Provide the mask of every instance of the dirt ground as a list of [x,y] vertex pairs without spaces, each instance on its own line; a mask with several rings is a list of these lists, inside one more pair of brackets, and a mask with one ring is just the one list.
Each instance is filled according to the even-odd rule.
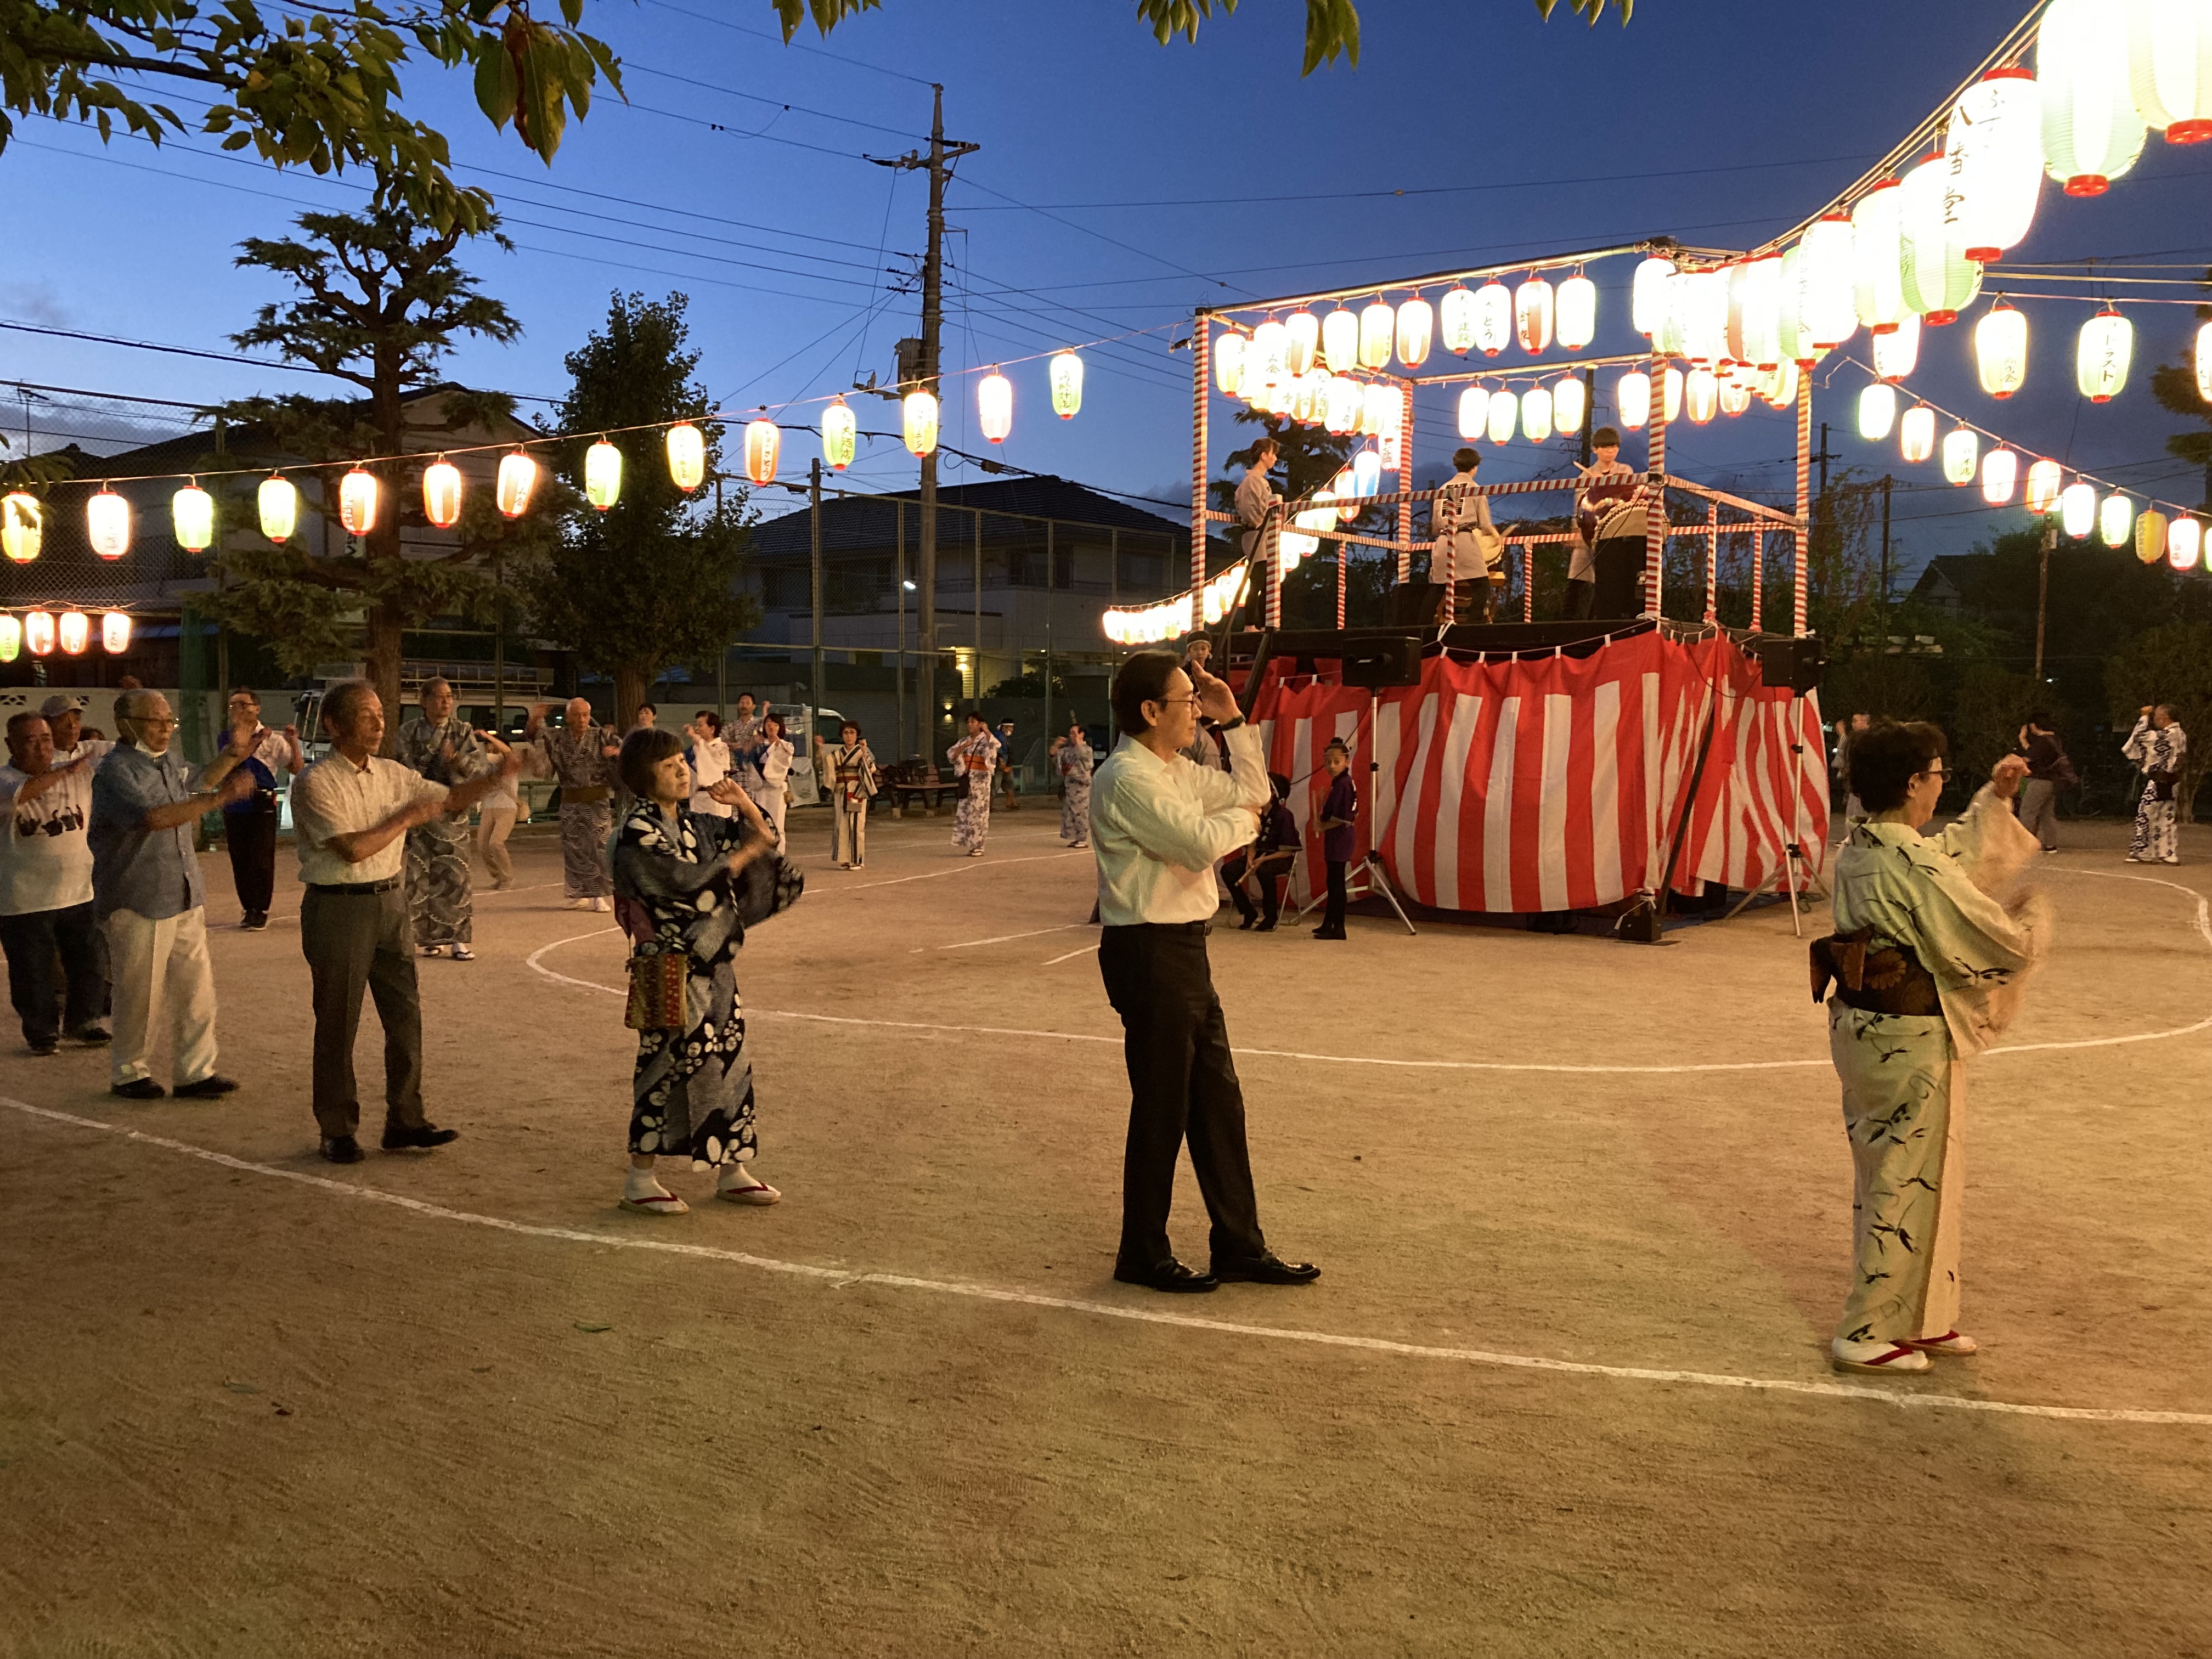
[[[739,963],[762,1100],[760,1173],[787,1194],[769,1211],[706,1203],[707,1176],[669,1177],[697,1206],[680,1219],[617,1212],[630,1054],[611,919],[561,911],[552,840],[526,836],[517,890],[478,901],[476,963],[422,963],[432,1117],[465,1132],[446,1152],[322,1164],[307,1102],[309,1015],[289,849],[272,929],[215,938],[228,1102],[136,1106],[108,1097],[101,1055],[0,1054],[0,1651],[29,1656],[1210,1655],[1758,1656],[2212,1656],[2212,1237],[2208,1237],[2211,830],[2186,830],[2178,870],[2122,866],[2118,825],[2076,825],[2043,872],[2064,932],[2008,1052],[1977,1063],[1967,1127],[1966,1314],[1985,1352],[1922,1378],[1844,1382],[1823,1363],[1845,1276],[1850,1170],[1823,1036],[1785,909],[1677,931],[1664,947],[1357,917],[1347,945],[1217,930],[1212,953],[1247,1091],[1264,1222],[1281,1251],[1324,1265],[1318,1285],[1170,1299],[1110,1282],[1126,1083],[1085,928],[1091,870],[1036,807],[998,817],[987,860],[956,858],[944,817],[876,823],[866,872],[830,870],[818,814],[793,821],[811,891],[750,939]],[[1203,1221],[1186,1166],[1176,1231],[1185,1259],[1204,1261]],[[212,921],[237,918],[221,855],[209,859]],[[380,1075],[373,1017],[362,1044],[365,1097]]]

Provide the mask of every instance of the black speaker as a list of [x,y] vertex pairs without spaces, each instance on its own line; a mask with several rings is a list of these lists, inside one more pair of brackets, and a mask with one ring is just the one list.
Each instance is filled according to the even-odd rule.
[[1759,663],[1763,682],[1769,689],[1788,689],[1799,696],[1819,689],[1826,660],[1821,643],[1817,637],[1762,637],[1758,643]]
[[1415,686],[1420,680],[1420,642],[1417,637],[1407,636],[1375,641],[1364,641],[1344,648],[1341,658],[1341,678],[1345,685],[1375,690]]

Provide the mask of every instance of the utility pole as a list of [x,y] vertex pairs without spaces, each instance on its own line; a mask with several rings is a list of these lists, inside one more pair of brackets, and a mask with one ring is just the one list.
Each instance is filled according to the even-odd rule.
[[2033,678],[2039,690],[2043,682],[2043,666],[2045,653],[2047,606],[2049,564],[2051,553],[2056,544],[2057,533],[2056,525],[2046,521],[2040,544],[2037,625]]
[[1886,474],[1882,481],[1882,519],[1881,522],[1880,602],[1878,611],[1881,633],[1881,650],[1886,653],[1887,641],[1887,608],[1889,601],[1892,554],[1892,495],[1894,477]]
[[818,454],[811,461],[810,473],[811,647],[811,685],[813,705],[808,726],[810,739],[819,736],[824,690],[824,656],[823,634],[823,577],[822,554],[821,485],[822,462]]

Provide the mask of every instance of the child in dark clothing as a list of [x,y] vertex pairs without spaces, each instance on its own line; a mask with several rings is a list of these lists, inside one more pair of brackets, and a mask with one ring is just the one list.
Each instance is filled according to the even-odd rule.
[[1347,866],[1354,855],[1358,791],[1350,773],[1350,754],[1341,740],[1332,740],[1324,750],[1324,765],[1332,781],[1313,823],[1322,833],[1327,875],[1327,901],[1322,924],[1313,932],[1316,939],[1345,939]]
[[[1259,837],[1254,844],[1234,854],[1224,861],[1222,873],[1242,919],[1239,928],[1269,932],[1278,926],[1281,896],[1280,883],[1287,878],[1301,844],[1295,818],[1285,803],[1290,787],[1288,778],[1271,773],[1272,800],[1261,817]],[[1248,877],[1257,881],[1261,904],[1256,911],[1244,885]]]

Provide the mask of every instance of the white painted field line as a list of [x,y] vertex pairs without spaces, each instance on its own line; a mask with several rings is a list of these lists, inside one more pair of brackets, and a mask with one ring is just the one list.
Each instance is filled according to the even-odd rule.
[[942,945],[933,948],[939,951],[961,950],[1019,939],[1092,925],[1087,922],[1075,922],[1010,934]]
[[1089,857],[1087,848],[1016,858],[978,860],[968,856],[945,868],[903,877],[823,889],[824,896],[854,893],[883,886],[938,878],[968,871],[1077,856]]
[[1425,1359],[1601,1378],[1869,1401],[1903,1409],[1950,1410],[2075,1421],[2212,1427],[2212,1413],[2113,1407],[2077,1407],[2010,1402],[1810,1379],[1765,1378],[1662,1368],[1613,1365],[1213,1319],[1142,1306],[1109,1304],[982,1285],[819,1266],[677,1241],[530,1223],[461,1211],[363,1185],[261,1164],[158,1135],[0,1097],[0,1105],[34,1118],[110,1134],[240,1171],[282,1180],[352,1199],[390,1206],[422,1217],[478,1226],[524,1237],[717,1261],[846,1288],[866,1285],[1231,1335]]
[[1056,965],[1077,957],[1095,953],[1100,950],[1100,944],[1094,943],[1047,961],[1041,965],[1048,966]]

